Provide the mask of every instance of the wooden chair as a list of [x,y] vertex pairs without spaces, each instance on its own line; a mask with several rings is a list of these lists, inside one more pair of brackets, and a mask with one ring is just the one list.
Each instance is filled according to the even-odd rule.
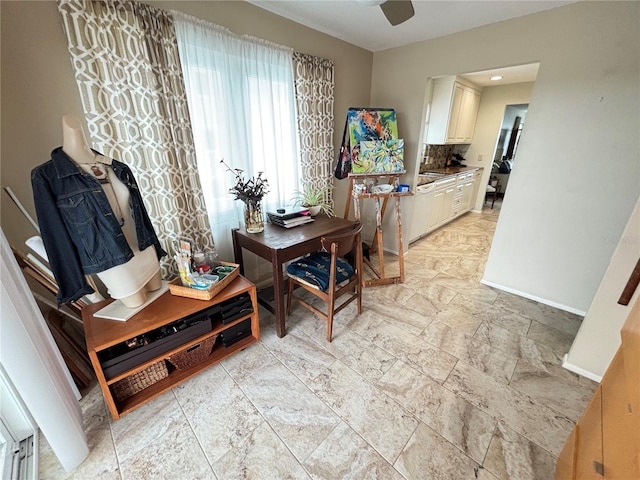
[[[290,315],[292,299],[296,300],[303,306],[328,321],[327,340],[331,343],[333,321],[334,315],[356,299],[358,316],[362,310],[362,247],[361,236],[362,224],[356,223],[353,229],[346,233],[322,237],[322,251],[316,252],[293,262],[287,267],[289,278],[287,305],[287,315]],[[327,305],[327,314],[292,293],[297,286],[323,300]],[[338,306],[336,299],[346,294],[350,296]]]
[[[492,209],[493,209],[497,195],[500,189],[500,186],[497,180],[495,180],[491,179],[489,184],[487,185],[486,189],[485,202],[484,202],[486,205],[487,197],[492,196],[491,210]],[[492,183],[496,183],[493,186]]]

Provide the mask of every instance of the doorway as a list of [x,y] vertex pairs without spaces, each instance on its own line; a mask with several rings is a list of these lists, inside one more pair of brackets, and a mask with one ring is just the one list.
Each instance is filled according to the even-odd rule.
[[490,184],[497,184],[497,190],[496,195],[503,198],[508,184],[511,171],[515,161],[518,146],[525,122],[529,104],[514,104],[512,105],[506,105],[493,156],[493,160]]

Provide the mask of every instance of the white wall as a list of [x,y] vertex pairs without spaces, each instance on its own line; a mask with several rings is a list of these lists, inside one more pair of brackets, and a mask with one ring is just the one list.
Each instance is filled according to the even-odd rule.
[[484,70],[511,65],[541,62],[530,103],[526,128],[520,140],[518,159],[511,174],[508,197],[503,206],[484,276],[486,283],[574,312],[584,313],[590,304],[615,247],[610,240],[619,238],[640,192],[640,117],[640,2],[582,2],[437,39],[374,54],[371,104],[392,105],[397,109],[399,127],[405,129],[406,158],[416,158],[425,86],[428,77]]
[[634,304],[640,297],[640,288],[637,288],[628,305],[624,306],[617,303],[640,256],[640,199],[639,199],[616,248],[600,285],[570,349],[563,362],[563,367],[599,382],[604,375],[621,342],[620,331],[629,315]]

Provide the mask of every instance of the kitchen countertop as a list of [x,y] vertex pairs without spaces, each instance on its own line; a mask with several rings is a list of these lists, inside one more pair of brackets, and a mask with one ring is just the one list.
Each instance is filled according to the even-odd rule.
[[420,172],[420,174],[426,174],[431,173],[442,174],[445,176],[434,178],[427,178],[419,176],[417,186],[433,183],[435,181],[441,180],[449,176],[458,175],[456,174],[474,171],[484,167],[471,166],[451,166],[451,167],[439,168],[426,169]]

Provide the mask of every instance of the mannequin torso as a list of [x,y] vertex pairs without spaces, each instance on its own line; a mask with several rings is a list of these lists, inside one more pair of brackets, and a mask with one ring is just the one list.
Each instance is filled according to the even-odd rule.
[[125,306],[134,308],[146,302],[146,292],[157,290],[162,284],[160,269],[154,247],[148,247],[141,252],[138,248],[134,219],[129,207],[130,195],[128,188],[117,177],[111,168],[111,159],[95,153],[89,146],[79,120],[71,115],[64,115],[63,120],[63,151],[77,164],[80,169],[93,176],[99,181],[115,215],[121,226],[126,239],[134,254],[133,258],[124,264],[113,267],[99,273],[98,276],[107,288],[111,297],[122,301]]

